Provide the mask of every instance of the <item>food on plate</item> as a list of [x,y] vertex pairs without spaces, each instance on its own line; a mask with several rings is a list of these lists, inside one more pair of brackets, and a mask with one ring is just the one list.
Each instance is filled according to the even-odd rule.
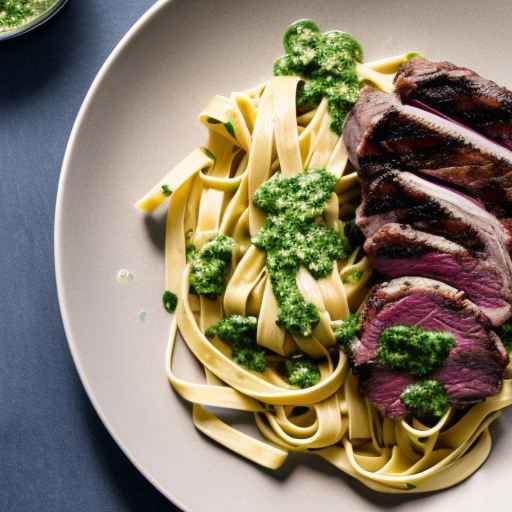
[[58,0],[0,0],[0,33],[13,31],[20,28],[46,13],[56,4]]
[[[402,277],[377,286],[371,292],[362,314],[361,336],[351,347],[355,367],[365,365],[364,372],[370,373],[362,380],[371,379],[363,385],[371,401],[389,417],[406,416],[409,411],[400,398],[406,386],[426,380],[434,380],[443,386],[450,404],[458,407],[479,402],[499,391],[508,361],[508,355],[499,338],[491,329],[489,321],[475,305],[465,298],[463,293],[439,281],[416,277]],[[375,383],[375,379],[383,379],[382,370],[391,370],[389,378],[392,382],[400,379],[400,386],[395,382],[392,388],[386,392]],[[377,376],[372,376],[373,367],[377,367]]]
[[462,191],[478,199],[491,211],[500,218],[506,219],[510,218],[512,193],[511,189],[512,152],[468,128],[421,108],[400,103],[398,98],[368,86],[361,91],[360,98],[347,119],[343,134],[352,163],[358,168],[360,176],[367,182],[391,170],[419,173]]
[[395,80],[395,88],[396,92],[404,103],[420,105],[449,118],[459,122],[507,148],[512,150],[512,92],[490,80],[485,79],[470,69],[458,66],[449,62],[433,62],[421,57],[415,57],[403,65],[397,74]]
[[[433,63],[413,52],[365,63],[361,45],[352,35],[340,31],[322,32],[312,20],[299,20],[288,27],[283,38],[284,54],[273,63],[273,78],[249,90],[214,97],[198,117],[209,133],[206,145],[191,152],[135,204],[146,214],[167,201],[164,308],[173,315],[166,358],[167,375],[174,390],[192,405],[193,424],[205,435],[247,459],[270,469],[280,468],[291,452],[304,452],[321,457],[370,488],[387,494],[441,490],[462,481],[479,468],[492,448],[489,426],[512,401],[512,382],[508,351],[512,347],[511,298],[512,275],[509,195],[512,154],[507,147],[512,116],[507,107],[511,93],[467,69],[444,63]],[[174,362],[174,348],[181,338],[204,369],[204,383],[182,379]],[[224,420],[221,409],[234,409],[251,414],[262,439],[247,435]]]
[[462,245],[451,241],[444,237],[416,229],[409,224],[386,223],[365,241],[364,248],[372,266],[386,277],[393,278],[406,275],[425,277],[440,281],[466,293],[467,297],[497,326],[510,317],[512,294],[509,277],[488,259],[477,255]]

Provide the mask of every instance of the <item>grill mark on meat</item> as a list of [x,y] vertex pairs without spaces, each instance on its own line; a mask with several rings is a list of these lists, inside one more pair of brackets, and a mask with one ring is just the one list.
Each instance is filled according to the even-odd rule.
[[361,93],[360,98],[348,117],[344,128],[343,137],[352,163],[357,169],[365,185],[385,172],[396,170],[412,172],[430,176],[447,184],[461,189],[478,198],[500,218],[512,217],[512,152],[470,130],[424,110],[408,105],[403,105],[394,97],[366,86]]
[[457,406],[465,406],[479,401],[499,391],[505,368],[508,363],[508,355],[500,340],[491,329],[490,323],[477,306],[467,299],[463,292],[438,281],[417,277],[404,277],[373,287],[362,314],[362,336],[352,346],[353,361],[356,367],[362,367],[362,389],[376,406],[388,416],[397,417],[405,414],[398,404],[399,397],[405,386],[417,380],[403,372],[382,368],[376,358],[380,333],[387,327],[394,325],[416,325],[428,330],[438,330],[450,332],[454,336],[455,344],[444,364],[431,375],[445,386],[450,402]]
[[470,70],[447,63],[433,63],[418,57],[404,64],[395,79],[396,91],[406,105],[397,98],[366,86],[344,124],[343,137],[351,162],[357,170],[362,182],[363,201],[356,214],[357,224],[367,239],[364,247],[373,266],[384,275],[394,279],[372,289],[363,310],[361,337],[352,346],[354,369],[360,374],[361,390],[384,415],[391,417],[405,416],[408,411],[400,400],[400,394],[415,378],[405,373],[382,367],[377,359],[378,340],[383,329],[393,325],[418,325],[429,330],[442,330],[452,333],[456,342],[443,366],[430,376],[443,384],[452,403],[463,408],[499,391],[509,356],[491,327],[501,325],[511,314],[512,284],[512,262],[507,250],[512,242],[512,93]]
[[449,62],[432,62],[420,57],[416,57],[404,64],[395,77],[395,90],[404,102],[409,103],[419,101],[447,116],[470,127],[507,148],[512,149],[512,92],[490,80],[485,79],[475,72],[469,69],[457,66]]
[[418,230],[441,236],[468,249],[474,257],[487,258],[506,272],[508,277],[512,276],[512,263],[510,256],[505,248],[510,241],[508,235],[494,216],[463,195],[409,173],[389,172],[374,181],[369,187],[357,212],[357,224],[367,238],[371,236],[384,225],[390,223],[408,224]]
[[502,325],[511,315],[512,290],[510,277],[495,265],[475,257],[466,249],[441,237],[415,230],[408,226],[392,223],[382,226],[363,246],[373,267],[387,277],[418,276],[434,279],[448,284],[467,293],[468,297],[476,304],[495,326]]

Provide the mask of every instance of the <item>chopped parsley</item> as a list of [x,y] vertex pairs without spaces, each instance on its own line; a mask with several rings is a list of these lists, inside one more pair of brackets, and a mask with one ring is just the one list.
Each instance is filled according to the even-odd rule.
[[211,337],[216,336],[226,343],[231,347],[232,351],[231,358],[238,364],[250,370],[258,372],[263,372],[266,367],[266,356],[265,350],[256,344],[257,319],[251,316],[247,317],[238,315],[232,315],[225,318],[220,322],[210,327],[206,331],[206,336]]
[[383,330],[379,338],[379,345],[377,355],[379,361],[383,364],[394,369],[406,371],[415,376],[424,376],[441,366],[455,344],[454,336],[448,332],[430,331],[415,326],[399,325],[394,325]]
[[307,388],[316,385],[320,380],[320,372],[317,364],[312,360],[306,357],[295,357],[288,359],[285,363],[286,372],[288,381],[291,385],[297,386],[301,388]]
[[278,324],[293,335],[309,336],[319,320],[319,314],[316,306],[305,301],[296,283],[296,278],[300,265],[304,265],[316,279],[327,276],[333,268],[333,261],[346,257],[346,244],[344,239],[334,230],[324,224],[314,222],[323,212],[326,203],[334,188],[337,179],[325,169],[299,173],[291,178],[277,174],[263,184],[255,193],[253,203],[268,214],[264,225],[252,240],[255,245],[265,251],[267,259],[266,266],[271,280],[272,288],[278,304]]
[[354,284],[358,282],[361,278],[363,274],[363,272],[358,270],[354,270],[346,275],[343,279],[343,283],[352,284]]
[[165,184],[161,186],[162,193],[166,196],[168,197],[172,194],[172,190],[170,189],[168,185]]
[[400,400],[409,410],[413,414],[419,418],[435,420],[440,418],[445,414],[449,407],[450,403],[445,390],[441,383],[435,380],[424,380],[423,382],[408,385],[400,396]]
[[334,330],[334,334],[337,342],[341,345],[342,349],[346,352],[350,352],[350,347],[360,328],[359,316],[355,313],[351,313],[346,320],[337,321],[333,323]]
[[211,299],[215,299],[223,293],[225,288],[225,278],[229,263],[231,259],[232,251],[235,243],[233,239],[222,234],[218,234],[215,238],[208,242],[198,251],[194,255],[191,260],[190,281],[191,292],[196,294],[205,296]]
[[328,107],[331,118],[331,129],[340,135],[345,117],[359,97],[360,83],[356,71],[356,62],[362,62],[363,52],[360,43],[350,34],[340,31],[321,33],[319,28],[312,20],[300,20],[288,26],[283,39],[285,54],[276,60],[273,67],[273,75],[298,75],[304,79],[297,92],[297,108],[302,112],[310,110],[318,105],[324,96],[328,99]]
[[168,313],[172,313],[176,310],[177,302],[177,296],[173,293],[167,290],[163,293],[162,300],[165,309]]

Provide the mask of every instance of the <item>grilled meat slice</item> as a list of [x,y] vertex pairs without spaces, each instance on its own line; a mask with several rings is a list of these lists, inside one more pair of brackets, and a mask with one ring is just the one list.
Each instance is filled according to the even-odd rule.
[[398,416],[403,414],[396,403],[406,385],[415,379],[400,372],[387,372],[391,381],[383,393],[373,388],[386,380],[386,375],[379,374],[381,366],[377,358],[379,339],[383,330],[394,325],[414,325],[427,330],[449,332],[455,338],[455,344],[443,365],[429,376],[443,385],[451,402],[456,406],[465,406],[482,400],[498,392],[508,361],[508,355],[500,340],[492,330],[487,319],[474,304],[465,298],[464,293],[439,281],[415,277],[404,277],[374,287],[362,313],[362,336],[352,346],[353,360],[356,366],[366,366],[370,379],[361,387],[377,407],[389,415]]
[[347,118],[344,128],[343,136],[351,162],[358,170],[360,176],[366,185],[382,174],[391,170],[407,171],[430,176],[480,199],[487,208],[500,218],[512,218],[512,152],[504,148],[471,130],[426,111],[409,105],[403,105],[394,97],[367,86],[362,90],[358,101]]
[[390,172],[381,176],[370,185],[357,212],[357,224],[366,237],[370,237],[386,224],[391,223],[409,224],[415,229],[443,237],[466,248],[475,258],[484,259],[495,265],[511,280],[512,272],[512,262],[506,247],[510,244],[510,237],[498,220],[474,201],[466,196],[406,172]]
[[402,417],[406,416],[408,412],[407,408],[400,399],[400,396],[408,385],[415,383],[415,379],[403,371],[397,371],[377,365],[373,366],[366,366],[360,374],[360,390],[384,415],[391,418]]
[[512,92],[490,80],[485,79],[472,70],[447,62],[433,62],[421,57],[417,57],[410,60],[403,65],[395,77],[395,90],[404,103],[415,104],[420,107],[424,105],[428,108],[463,124],[475,130],[505,147],[512,149]]
[[368,256],[373,267],[389,278],[408,276],[428,277],[450,285],[465,292],[470,300],[476,304],[495,326],[501,325],[511,316],[512,284],[508,274],[486,260],[474,256],[465,248],[442,237],[416,230],[406,225],[391,223],[383,226],[370,238],[364,243],[364,249]]

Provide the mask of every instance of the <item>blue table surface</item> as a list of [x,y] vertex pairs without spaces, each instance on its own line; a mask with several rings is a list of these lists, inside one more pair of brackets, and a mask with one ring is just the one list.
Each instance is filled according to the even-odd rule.
[[137,472],[106,431],[92,407],[81,385],[68,350],[57,301],[53,257],[53,224],[55,201],[61,163],[72,124],[89,86],[102,63],[129,27],[153,4],[155,0],[71,0],[65,9],[46,25],[23,37],[0,44],[0,317],[0,512],[116,511],[144,511],[177,510]]

